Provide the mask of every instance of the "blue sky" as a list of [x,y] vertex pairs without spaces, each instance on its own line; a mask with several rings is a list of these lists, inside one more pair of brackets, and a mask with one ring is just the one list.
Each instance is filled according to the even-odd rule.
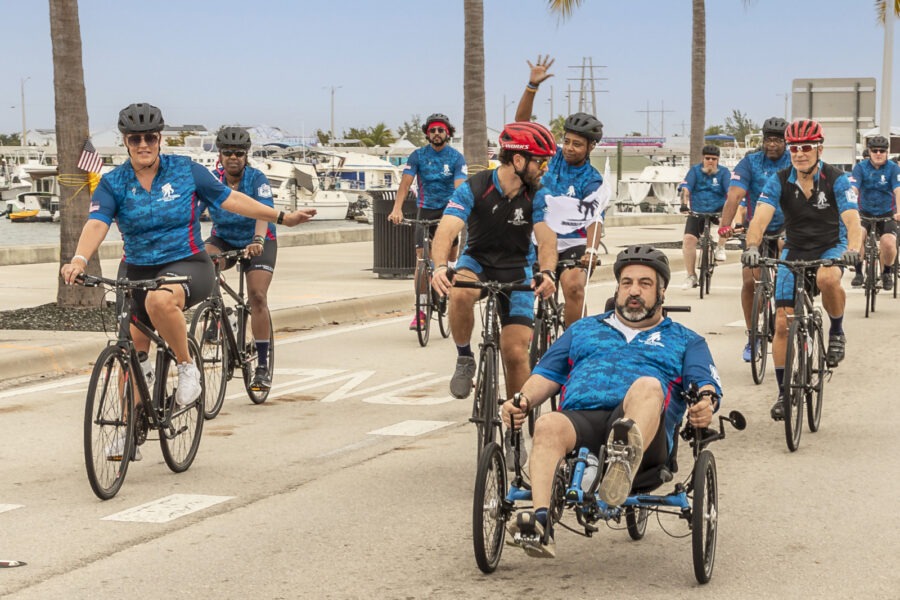
[[[81,0],[79,9],[91,131],[113,128],[118,110],[133,101],[147,101],[159,106],[169,124],[201,123],[213,129],[222,124],[275,125],[299,136],[330,127],[330,86],[336,86],[334,117],[337,131],[384,122],[393,129],[412,116],[444,111],[457,125],[463,122],[463,1],[397,0],[220,0],[213,2],[178,0]],[[553,77],[539,91],[534,109],[542,123],[550,119],[549,89],[552,84],[555,114],[567,114],[566,88],[584,57],[591,57],[606,93],[597,94],[598,113],[608,136],[646,130],[645,108],[665,110],[665,135],[689,131],[691,0],[587,0],[571,19],[562,23],[547,11],[545,0],[485,0],[487,123],[495,128],[502,125],[505,94],[509,121],[529,73],[525,61],[547,52],[556,58]],[[721,124],[737,108],[758,122],[784,113],[784,96],[795,77],[876,77],[880,104],[883,34],[870,0],[757,0],[747,9],[741,0],[707,0],[707,125]],[[21,130],[20,81],[24,77],[28,128],[53,127],[52,61],[47,1],[0,0],[7,27],[3,28],[6,58],[0,67],[0,133]],[[900,24],[895,27],[893,88],[900,90],[900,58],[897,53]],[[900,94],[892,97],[893,122],[900,123]],[[659,135],[659,113],[650,115],[650,135]]]

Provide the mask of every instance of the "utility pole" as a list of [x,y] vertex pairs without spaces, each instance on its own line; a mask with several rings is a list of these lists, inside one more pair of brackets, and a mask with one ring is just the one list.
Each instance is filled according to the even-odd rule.
[[550,89],[550,95],[549,99],[550,109],[550,118],[548,123],[552,123],[554,116],[554,98],[553,87],[551,84]]
[[647,101],[647,108],[644,110],[638,110],[634,112],[646,113],[646,130],[644,135],[649,137],[651,135],[650,130],[650,113],[660,113],[660,137],[665,137],[664,128],[664,114],[667,112],[675,112],[672,110],[665,110],[663,101],[661,104],[661,109],[657,110],[651,110],[649,107],[649,101]]
[[[591,57],[584,57],[581,66],[569,66],[570,69],[581,69],[581,77],[567,78],[570,80],[579,82],[579,91],[578,112],[587,112],[596,116],[597,110],[596,95],[598,91],[605,94],[609,90],[598,90],[596,82],[608,79],[604,77],[598,77],[594,75],[594,69],[606,68],[605,65],[594,66]],[[571,105],[568,112],[571,114]]]
[[25,90],[25,83],[32,77],[27,77],[20,80],[21,103],[22,121],[22,133],[21,144],[24,148],[27,144],[26,114],[25,97],[24,88]]
[[891,140],[891,99],[892,77],[893,45],[893,33],[895,17],[894,2],[886,2],[884,43],[883,58],[882,84],[880,126],[880,133],[889,140]]
[[784,118],[786,122],[788,119],[788,100],[790,96],[790,94],[786,92],[787,93],[780,94],[776,94],[776,96],[783,97],[784,99]]
[[511,101],[507,102],[506,97],[506,93],[503,96],[503,121],[501,129],[507,124],[507,108],[515,103],[515,101]]
[[336,138],[335,128],[334,113],[334,98],[336,89],[340,89],[344,86],[332,86],[323,87],[322,89],[330,89],[330,140],[332,147]]

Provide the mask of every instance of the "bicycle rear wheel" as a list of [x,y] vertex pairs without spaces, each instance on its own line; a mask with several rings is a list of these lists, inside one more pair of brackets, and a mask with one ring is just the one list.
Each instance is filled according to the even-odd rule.
[[498,361],[497,350],[492,346],[487,346],[482,349],[476,381],[475,399],[476,411],[475,417],[478,439],[478,456],[480,457],[487,446],[496,440],[496,434],[494,420],[496,416],[499,396]]
[[761,384],[765,377],[765,370],[767,362],[771,305],[771,299],[768,295],[765,283],[760,282],[755,285],[751,314],[751,326],[749,340],[751,351],[751,370],[754,383]]
[[[256,405],[265,402],[270,392],[270,388],[255,387],[254,380],[256,368],[259,363],[257,348],[250,326],[249,313],[244,311],[244,328],[245,334],[244,355],[242,370],[245,388],[251,401]],[[270,312],[269,319],[268,349],[266,365],[270,382],[274,382],[275,348],[274,330]]]
[[810,386],[806,401],[808,425],[811,432],[818,431],[821,419],[825,380],[827,376],[827,370],[825,354],[825,346],[821,318],[816,315],[814,324],[811,329],[810,343],[812,347],[812,352],[808,366]]
[[450,336],[451,332],[450,318],[449,311],[450,305],[448,296],[440,297],[433,289],[431,292],[434,304],[434,311],[437,312],[439,328],[442,337],[446,339]]
[[865,271],[866,275],[866,280],[864,284],[865,288],[865,297],[866,301],[865,316],[867,318],[870,312],[874,312],[875,308],[875,301],[876,291],[875,287],[877,278],[875,259],[874,261],[871,256],[867,256]]
[[223,405],[228,378],[228,370],[230,362],[228,341],[223,322],[223,314],[211,302],[205,301],[196,310],[191,321],[190,334],[198,342],[203,360],[205,382],[204,399],[204,418],[213,420],[219,413]]
[[[431,294],[426,292],[425,294],[416,293],[416,328],[417,336],[420,346],[425,347],[429,341],[433,306],[431,299]],[[425,281],[422,285],[430,289],[430,277],[427,272],[423,275]],[[424,323],[418,316],[425,314]]]
[[509,516],[508,512],[503,505],[507,490],[506,469],[502,451],[498,443],[492,443],[485,448],[478,462],[473,503],[473,539],[476,562],[482,573],[492,573],[497,568],[502,552],[505,533],[505,524]]
[[708,293],[709,261],[709,241],[701,239],[701,253],[699,273],[699,280],[700,298],[703,299],[704,295]]
[[106,500],[114,497],[123,484],[130,461],[124,457],[131,457],[134,446],[134,434],[132,424],[134,396],[133,374],[126,356],[117,346],[108,346],[100,353],[91,375],[85,404],[83,441],[86,471],[90,486],[99,499]]
[[177,405],[175,398],[178,381],[178,376],[175,359],[172,355],[167,355],[159,377],[163,378],[164,384],[163,390],[164,396],[159,404],[163,407],[163,417],[159,429],[161,449],[165,462],[172,471],[178,473],[185,471],[190,467],[196,456],[201,438],[204,419],[204,373],[199,347],[194,339],[188,338],[190,354],[196,365],[200,366],[201,384],[201,395],[199,400],[185,406]]
[[714,455],[708,450],[703,450],[698,456],[692,476],[692,511],[691,516],[692,550],[694,570],[697,581],[703,584],[708,583],[711,578],[714,565],[717,537],[718,500],[717,489],[717,475]]
[[650,508],[639,507],[626,507],[625,512],[627,530],[631,538],[636,541],[642,539],[645,535]]
[[795,318],[789,327],[784,376],[784,391],[783,398],[785,433],[787,445],[792,452],[798,450],[801,435],[803,419],[803,404],[807,386],[807,357],[806,348],[809,341],[805,332],[800,331],[800,323]]

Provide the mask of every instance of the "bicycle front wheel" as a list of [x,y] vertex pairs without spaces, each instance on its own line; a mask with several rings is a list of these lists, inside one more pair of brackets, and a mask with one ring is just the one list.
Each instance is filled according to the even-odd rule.
[[810,343],[812,352],[808,367],[810,375],[809,379],[810,385],[806,401],[808,425],[811,432],[818,431],[821,419],[825,380],[827,373],[824,339],[821,321],[817,314],[815,322],[811,329]]
[[769,322],[771,310],[771,300],[766,292],[765,283],[757,283],[754,292],[752,305],[749,341],[751,349],[751,370],[754,383],[758,385],[764,381],[768,351],[768,342]]
[[793,452],[799,448],[803,419],[803,404],[807,386],[807,354],[806,349],[809,343],[806,332],[801,330],[799,321],[794,319],[789,329],[785,363],[783,403],[784,413],[785,435],[788,448]]
[[[426,347],[429,340],[433,307],[431,299],[431,294],[426,292],[422,294],[416,292],[416,330],[419,343],[421,347]],[[425,280],[422,284],[430,289],[430,277],[426,270],[423,276]],[[424,315],[424,321],[420,319],[420,315]]]
[[[255,404],[260,404],[266,401],[270,392],[271,385],[265,388],[257,387],[254,383],[255,372],[259,362],[256,342],[251,330],[246,312],[245,317],[244,329],[245,333],[244,356],[242,370],[245,388],[251,401]],[[270,312],[269,314],[269,332],[268,337],[269,341],[266,365],[269,381],[274,382],[275,348],[274,330]]]
[[502,451],[498,443],[492,443],[485,448],[478,462],[473,504],[473,538],[476,563],[483,573],[493,573],[499,563],[503,548],[506,520],[510,517],[503,504],[507,492],[506,469]]
[[718,509],[717,480],[716,466],[713,454],[708,450],[703,450],[698,456],[692,477],[692,506],[691,517],[692,549],[694,570],[697,581],[702,584],[709,583],[713,570],[716,550]]
[[480,360],[478,375],[476,379],[475,402],[477,410],[475,417],[478,439],[478,454],[479,458],[486,447],[496,440],[494,420],[497,414],[499,386],[498,375],[498,357],[496,348],[492,346],[487,346],[482,349]]
[[84,417],[84,452],[87,477],[92,489],[97,497],[104,500],[114,497],[121,487],[125,478],[134,446],[134,434],[132,424],[134,393],[133,374],[126,356],[117,346],[108,346],[100,353],[92,372],[87,393]]
[[703,299],[709,288],[708,284],[710,256],[709,258],[710,243],[701,240],[701,253],[699,273],[699,284],[700,298]]
[[198,342],[203,360],[205,381],[204,400],[204,418],[213,420],[219,413],[223,405],[228,379],[227,371],[230,363],[229,348],[221,311],[209,301],[201,303],[194,314],[190,326],[190,334]]
[[442,337],[445,339],[449,337],[451,333],[450,317],[449,313],[450,307],[449,296],[438,296],[437,292],[432,290],[432,295],[434,299],[435,308],[434,309],[437,313],[440,332]]
[[865,288],[865,296],[866,302],[865,315],[866,319],[872,311],[873,313],[875,309],[876,286],[877,278],[876,261],[871,257],[867,257],[865,270],[866,276],[866,280],[864,284]]
[[200,367],[201,383],[201,394],[199,400],[185,406],[178,405],[175,399],[178,382],[178,376],[175,359],[172,355],[167,355],[160,377],[164,378],[164,396],[161,401],[163,419],[159,425],[160,443],[165,462],[172,471],[178,473],[186,471],[194,461],[199,447],[204,419],[204,403],[205,385],[199,346],[194,339],[188,338],[189,350],[194,363]]

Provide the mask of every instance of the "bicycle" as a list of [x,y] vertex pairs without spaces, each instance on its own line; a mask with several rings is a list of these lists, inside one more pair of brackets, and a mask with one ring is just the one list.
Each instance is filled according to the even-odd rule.
[[772,266],[783,265],[794,274],[794,313],[787,315],[789,325],[784,373],[783,400],[785,435],[788,448],[792,452],[798,450],[802,430],[803,410],[805,403],[809,430],[814,433],[820,429],[825,380],[833,373],[827,365],[822,312],[813,302],[816,269],[823,266],[840,266],[842,262],[832,259],[800,260],[786,260],[768,258],[760,260],[760,264]]
[[716,244],[712,238],[711,229],[711,224],[717,224],[718,220],[721,216],[721,212],[701,213],[690,211],[688,215],[696,217],[702,220],[702,230],[698,245],[700,252],[699,262],[700,261],[698,278],[700,293],[700,298],[703,299],[705,294],[709,294],[711,281],[716,264],[714,255]]
[[[759,268],[759,278],[754,281],[754,292],[751,311],[749,338],[751,349],[751,371],[754,383],[758,385],[764,381],[768,354],[768,348],[774,336],[775,318],[774,298],[776,270],[772,266],[761,264]],[[780,238],[781,234],[769,235],[765,233],[759,246],[761,258],[771,258],[770,253],[771,244]]]
[[[217,266],[214,287],[208,299],[197,306],[190,324],[190,332],[199,342],[208,384],[204,400],[204,417],[211,420],[218,415],[223,405],[227,382],[231,380],[236,369],[241,369],[244,386],[251,401],[255,404],[262,404],[268,397],[271,388],[258,387],[253,383],[258,359],[256,342],[248,325],[251,308],[245,296],[244,250],[238,249],[209,256]],[[237,260],[239,283],[237,292],[228,284],[219,266],[223,262]],[[269,346],[267,358],[268,375],[271,380],[274,373],[275,357],[275,341],[271,315],[269,313]],[[223,291],[235,301],[234,307],[225,305]]]
[[[876,294],[882,289],[882,268],[880,256],[879,242],[876,229],[877,224],[893,221],[893,216],[885,217],[876,217],[860,216],[863,225],[868,225],[868,232],[865,239],[863,253],[863,257],[865,273],[864,289],[866,302],[865,317],[868,318],[870,313],[875,311]],[[896,270],[894,270],[894,294],[896,298]],[[897,262],[895,257],[895,267]]]
[[[199,399],[184,407],[176,404],[177,374],[175,354],[158,334],[138,320],[132,320],[134,290],[154,290],[165,284],[189,283],[190,277],[164,277],[148,280],[111,279],[84,274],[78,278],[87,287],[104,286],[116,292],[117,320],[117,338],[103,349],[96,360],[89,382],[84,415],[84,451],[87,476],[93,492],[103,501],[114,497],[121,488],[136,448],[146,442],[151,429],[158,431],[164,461],[172,471],[179,473],[188,469],[196,457],[203,426],[203,402]],[[141,358],[134,346],[130,330],[131,325],[136,327],[156,345],[154,381],[149,385],[141,366]],[[202,358],[196,341],[189,337],[188,342],[190,353],[201,374],[201,399],[204,385]]]
[[486,295],[485,303],[482,311],[482,340],[479,346],[479,355],[472,411],[469,421],[476,424],[477,438],[477,456],[480,457],[484,448],[497,439],[497,432],[502,427],[498,414],[498,408],[502,402],[499,376],[501,368],[500,353],[500,331],[499,296],[517,291],[533,291],[529,283],[503,283],[492,281],[462,280],[455,278],[453,283],[454,287],[482,290]]
[[[441,297],[432,289],[431,285],[434,269],[430,248],[431,238],[430,232],[431,227],[439,223],[441,219],[410,219],[404,218],[400,224],[407,226],[422,226],[424,230],[422,253],[422,257],[417,259],[415,276],[416,288],[416,331],[420,346],[425,347],[429,341],[432,315],[437,314],[440,332],[443,338],[449,338],[451,331],[448,311],[449,305],[446,297]],[[426,315],[424,322],[417,317],[422,314]],[[428,290],[421,294],[420,290]]]
[[[650,514],[672,514],[686,521],[690,533],[678,536],[662,528],[671,537],[691,536],[694,573],[698,582],[706,583],[712,578],[718,530],[718,482],[714,455],[706,446],[725,437],[725,421],[740,431],[746,427],[746,419],[736,410],[726,416],[719,416],[720,430],[694,428],[688,421],[675,436],[675,445],[666,464],[637,474],[630,493],[621,507],[608,506],[597,493],[601,476],[590,482],[583,482],[589,451],[585,446],[559,460],[553,479],[548,517],[549,523],[586,537],[592,537],[599,529],[595,524],[602,520],[612,529],[619,529],[623,518],[630,537],[636,541],[644,537]],[[517,462],[513,480],[508,488],[504,453],[498,443],[491,443],[483,453],[478,464],[473,503],[473,539],[476,564],[483,573],[493,573],[499,564],[504,545],[505,525],[521,509],[531,509],[532,492]],[[675,484],[673,491],[665,495],[651,494],[658,487],[673,480],[678,468],[676,458],[678,436],[691,445],[694,464],[687,477]],[[681,394],[690,405],[701,398],[694,384]],[[566,513],[573,514],[583,533],[561,521]],[[521,432],[513,430],[513,445],[517,453]],[[605,447],[601,449],[598,465],[604,465]],[[544,536],[549,536],[550,526]]]

